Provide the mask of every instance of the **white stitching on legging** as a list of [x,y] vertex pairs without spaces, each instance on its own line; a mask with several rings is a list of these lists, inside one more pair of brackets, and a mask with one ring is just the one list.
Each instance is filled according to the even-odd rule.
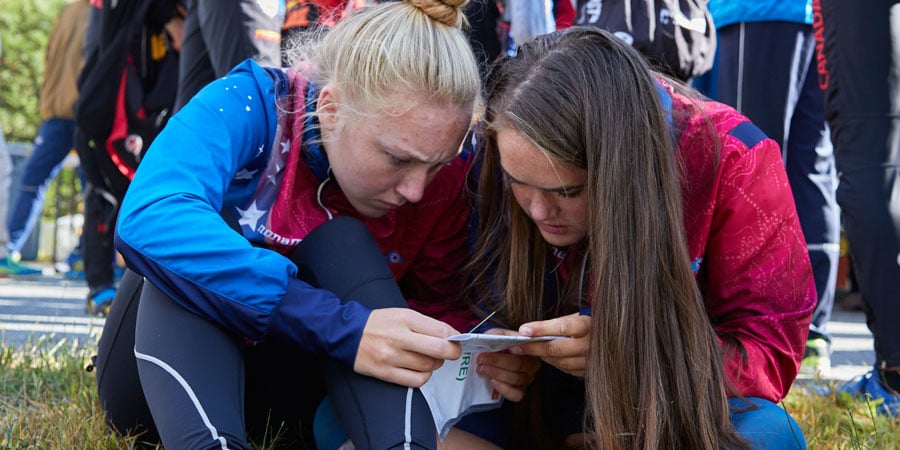
[[219,441],[222,449],[227,450],[227,442],[224,437],[218,435],[217,431],[213,426],[198,399],[188,383],[176,370],[163,361],[152,356],[140,353],[135,347],[134,353],[137,359],[141,359],[154,364],[158,366],[173,377],[182,387],[190,398],[203,422],[209,430],[213,439]]
[[411,446],[410,445],[412,439],[411,434],[411,415],[413,395],[413,388],[408,388],[406,400],[405,419],[405,435],[404,450],[410,450]]

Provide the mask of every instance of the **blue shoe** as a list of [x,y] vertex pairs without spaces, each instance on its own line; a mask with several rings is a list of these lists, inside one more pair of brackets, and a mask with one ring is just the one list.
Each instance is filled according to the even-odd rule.
[[32,276],[43,275],[41,270],[32,268],[20,263],[19,258],[14,255],[11,255],[6,258],[0,258],[0,273],[1,273],[7,276]]
[[850,380],[840,387],[840,390],[848,393],[855,397],[867,398],[871,401],[878,401],[876,406],[878,412],[887,416],[896,418],[900,417],[900,394],[889,389],[883,383],[878,369],[873,369],[865,374]]
[[70,269],[64,273],[64,277],[69,279],[84,280],[85,278],[84,265],[84,261],[80,253],[77,249],[70,254],[66,261]]
[[78,262],[83,261],[83,258],[81,254],[80,246],[73,249],[72,250],[69,255],[66,259],[66,263],[71,266],[74,266]]
[[108,315],[111,305],[116,293],[116,288],[108,287],[89,294],[86,303],[85,310],[88,314],[100,317],[105,317]]
[[63,276],[68,279],[75,280],[85,280],[85,274],[83,270],[69,270],[65,272],[64,272]]
[[[81,280],[86,280],[84,261],[81,255],[76,250],[71,253],[67,260],[69,268],[63,275],[66,279]],[[125,268],[113,262],[113,279],[116,281],[120,280],[124,274]]]

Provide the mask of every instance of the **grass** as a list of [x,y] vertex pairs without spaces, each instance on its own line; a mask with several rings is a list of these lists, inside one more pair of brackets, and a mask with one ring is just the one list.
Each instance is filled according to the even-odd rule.
[[789,411],[799,424],[803,431],[810,449],[864,449],[881,450],[900,449],[900,418],[890,418],[877,413],[876,409],[882,400],[857,399],[838,389],[839,383],[824,384],[820,382],[819,388],[826,387],[828,392],[824,395],[811,395],[808,390],[796,384],[781,405]]
[[123,438],[111,433],[105,425],[96,394],[94,373],[84,370],[94,350],[76,341],[61,340],[54,343],[51,339],[43,337],[17,348],[0,344],[0,449],[59,449],[68,448],[91,449],[124,449],[135,448],[135,438]]
[[[138,445],[137,437],[122,437],[108,431],[97,400],[95,374],[84,370],[97,348],[79,342],[42,337],[16,348],[0,343],[0,449],[32,448],[37,449],[75,448],[82,449],[133,449]],[[858,400],[832,390],[827,396],[811,396],[803,389],[794,388],[782,404],[800,424],[810,449],[900,449],[900,418],[893,419],[875,414],[876,403]],[[277,443],[267,445],[277,449]]]

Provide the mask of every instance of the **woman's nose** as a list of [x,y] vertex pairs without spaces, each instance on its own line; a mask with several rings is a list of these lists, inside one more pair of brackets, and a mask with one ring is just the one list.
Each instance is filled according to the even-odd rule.
[[427,170],[412,170],[406,175],[396,187],[396,191],[409,203],[416,203],[421,200],[424,194],[425,187],[427,186],[429,179]]
[[547,194],[542,192],[536,192],[531,197],[529,207],[530,214],[533,220],[539,222],[552,218],[554,208],[552,202],[547,198]]

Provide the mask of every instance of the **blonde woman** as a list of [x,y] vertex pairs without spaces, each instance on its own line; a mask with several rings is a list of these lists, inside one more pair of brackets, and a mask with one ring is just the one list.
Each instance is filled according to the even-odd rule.
[[[263,68],[248,60],[200,91],[168,124],[145,156],[121,208],[116,243],[132,271],[123,281],[104,330],[97,360],[100,400],[112,423],[119,431],[144,432],[146,440],[160,439],[165,448],[244,448],[276,435],[278,448],[312,446],[312,417],[329,384],[333,399],[349,396],[348,405],[336,405],[357,448],[436,448],[434,423],[418,389],[444,360],[459,358],[460,348],[442,338],[465,328],[472,318],[455,301],[459,291],[458,267],[464,261],[469,206],[463,188],[468,159],[459,150],[480,106],[480,77],[471,49],[461,29],[463,1],[415,0],[378,5],[349,16],[328,32],[310,55],[290,70]],[[375,249],[375,270],[360,270],[338,263],[321,273],[338,256],[353,263],[356,248]],[[372,294],[354,289],[360,275],[367,276],[387,289]],[[311,261],[294,251],[306,251],[325,240],[325,249]],[[372,391],[385,392],[375,403],[357,396]],[[333,286],[328,278],[343,278],[346,286]]]

